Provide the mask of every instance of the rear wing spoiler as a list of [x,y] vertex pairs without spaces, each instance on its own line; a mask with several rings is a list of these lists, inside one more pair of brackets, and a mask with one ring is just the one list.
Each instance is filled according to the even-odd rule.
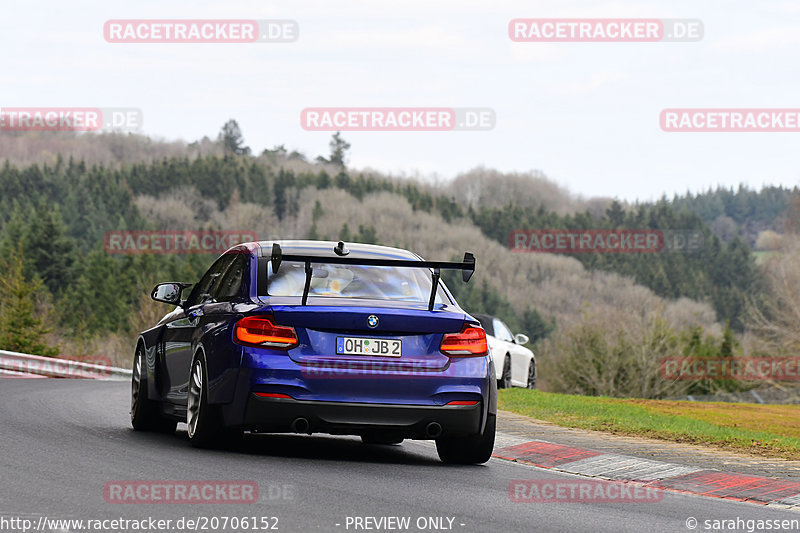
[[345,257],[349,252],[341,240],[333,251],[338,255],[334,257],[326,257],[306,255],[283,254],[279,243],[273,243],[270,260],[273,273],[277,273],[283,261],[304,263],[305,269],[305,280],[302,298],[302,305],[306,305],[313,271],[312,264],[329,264],[421,268],[427,268],[432,269],[432,286],[428,306],[429,311],[433,310],[436,292],[438,288],[441,275],[441,269],[462,270],[462,278],[464,282],[468,282],[474,273],[476,261],[473,253],[465,252],[463,262],[448,262],[413,260],[374,258],[353,258]]

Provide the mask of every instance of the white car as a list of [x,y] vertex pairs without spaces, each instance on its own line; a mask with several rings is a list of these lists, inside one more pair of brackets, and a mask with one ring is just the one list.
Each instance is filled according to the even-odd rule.
[[490,354],[494,362],[498,384],[498,388],[508,388],[512,386],[530,388],[536,388],[537,373],[535,355],[531,350],[522,345],[529,343],[529,337],[523,334],[513,335],[508,327],[499,319],[489,315],[470,313],[473,317],[479,320],[486,331]]

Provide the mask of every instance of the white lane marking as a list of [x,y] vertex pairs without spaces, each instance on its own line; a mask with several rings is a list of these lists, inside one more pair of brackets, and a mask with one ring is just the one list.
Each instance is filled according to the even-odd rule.
[[779,500],[775,503],[788,505],[795,506],[800,506],[800,494],[793,496]]
[[[562,471],[590,477],[603,477],[611,479],[632,479],[646,481],[652,481],[674,477],[703,470],[701,468],[617,454],[601,452],[600,455],[562,464],[555,468]],[[496,438],[496,449],[531,442],[547,442],[539,439],[529,440],[513,435],[498,432]]]
[[535,439],[528,439],[509,434],[504,433],[500,432],[496,432],[495,441],[495,449],[508,447],[535,441]]
[[583,475],[608,477],[614,479],[629,479],[645,481],[653,481],[695,472],[702,470],[701,468],[692,467],[652,460],[612,454],[606,454],[560,465],[559,469]]

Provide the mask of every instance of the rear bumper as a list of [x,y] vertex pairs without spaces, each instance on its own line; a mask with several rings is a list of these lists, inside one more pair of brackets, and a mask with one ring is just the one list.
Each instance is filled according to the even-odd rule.
[[480,402],[475,405],[402,405],[379,403],[365,403],[310,401],[260,397],[250,393],[244,417],[244,429],[268,432],[292,432],[292,422],[300,418],[308,421],[308,433],[322,433],[359,435],[380,433],[395,435],[404,438],[421,439],[432,438],[426,430],[432,422],[440,425],[442,436],[464,436],[480,434],[482,426],[483,407]]

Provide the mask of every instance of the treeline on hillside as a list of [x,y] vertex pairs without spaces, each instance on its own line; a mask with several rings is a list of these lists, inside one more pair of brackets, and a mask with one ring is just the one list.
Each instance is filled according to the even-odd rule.
[[90,165],[102,165],[110,167],[187,156],[192,158],[202,155],[224,155],[225,149],[222,143],[213,141],[207,137],[192,143],[154,139],[140,134],[112,132],[90,133],[39,131],[26,131],[22,132],[4,131],[0,137],[0,153],[4,159],[19,167],[26,167],[37,164],[54,165],[59,157],[72,157],[78,161],[83,161]]
[[[86,162],[87,166],[98,165],[114,168],[134,164],[211,155],[233,155],[257,153],[244,144],[244,136],[235,120],[229,120],[214,141],[207,137],[192,143],[154,139],[142,135],[117,133],[79,134],[68,132],[4,132],[0,139],[0,155],[18,167],[27,167],[34,164],[54,166],[60,156]],[[753,246],[761,232],[768,230],[783,234],[787,223],[797,229],[800,220],[788,220],[783,216],[791,205],[797,201],[798,188],[766,186],[757,191],[741,185],[737,188],[719,187],[702,192],[676,195],[670,200],[665,197],[659,202],[667,202],[678,212],[684,207],[700,216],[725,243],[738,236]],[[561,215],[586,211],[598,216],[609,206],[610,198],[582,198],[547,178],[543,172],[505,173],[479,167],[458,176],[451,182],[426,189],[434,189],[464,205],[501,208],[510,202],[520,206],[542,206]],[[268,166],[290,168],[299,173],[326,167],[332,175],[344,166],[350,145],[339,136],[333,136],[330,156],[311,158],[300,152],[279,145],[263,151],[254,159]]]
[[791,189],[783,187],[765,186],[757,192],[741,184],[737,189],[720,187],[700,193],[679,195],[675,195],[670,203],[675,210],[679,211],[685,208],[697,214],[726,243],[739,236],[751,246],[755,245],[760,233],[766,230],[782,233],[790,228],[785,227],[786,223],[794,224],[796,229],[798,220],[788,220],[786,216],[788,210],[795,202],[799,191],[797,187]]
[[650,229],[701,234],[700,244],[694,250],[653,253],[630,254],[578,253],[572,255],[588,269],[610,271],[634,278],[636,282],[649,288],[660,296],[673,299],[683,297],[711,301],[721,321],[729,320],[734,329],[741,331],[746,303],[757,295],[759,290],[759,277],[754,258],[748,245],[737,237],[726,245],[720,241],[698,215],[685,209],[677,211],[665,201],[654,205],[641,205],[626,211],[616,200],[599,216],[586,212],[560,216],[543,208],[523,207],[511,204],[501,208],[482,207],[476,210],[470,210],[471,219],[485,234],[501,243],[508,244],[511,231],[522,229]]

